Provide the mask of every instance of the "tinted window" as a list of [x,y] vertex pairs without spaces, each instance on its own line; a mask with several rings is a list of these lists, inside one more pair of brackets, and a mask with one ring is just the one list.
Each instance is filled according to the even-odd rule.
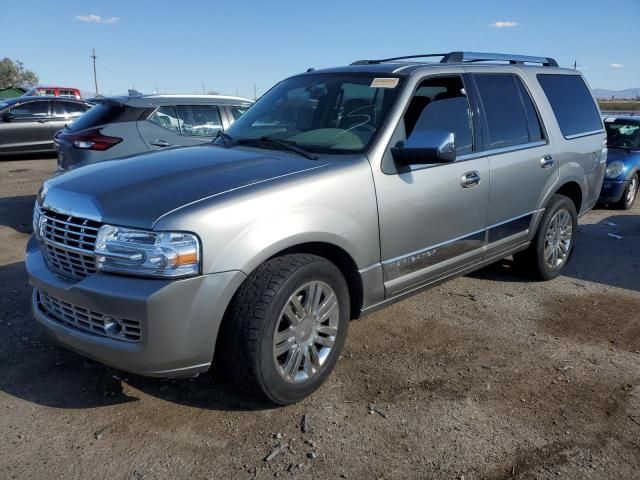
[[529,93],[519,77],[513,76],[519,90],[524,108],[529,131],[529,140],[532,142],[544,140],[544,135],[541,126],[541,122],[533,102]]
[[636,121],[626,121],[623,119],[616,119],[614,118],[605,120],[605,126],[607,134],[607,145],[611,148],[618,148],[636,150],[640,150],[640,122]]
[[246,105],[244,106],[232,106],[228,107],[234,119],[237,120],[241,116],[248,110],[249,106],[250,105]]
[[86,111],[87,108],[81,104],[70,102],[61,102],[53,101],[53,115],[57,117],[62,117],[66,118],[77,117]]
[[76,92],[72,90],[64,89],[60,89],[59,92],[59,96],[64,97],[71,97],[75,98],[76,94]]
[[191,106],[178,106],[176,107],[182,135],[191,136],[214,136],[216,132],[222,129],[222,125],[220,115],[216,106],[206,105],[195,105]]
[[11,113],[17,118],[40,118],[49,116],[49,107],[47,101],[38,101],[34,102],[31,102],[19,105],[11,109]]
[[591,132],[599,131],[603,128],[598,109],[583,79],[577,75],[563,75],[539,74],[537,77],[550,103],[560,127],[562,134],[566,137]]
[[70,125],[66,127],[71,131],[76,131],[103,125],[111,122],[121,114],[124,110],[123,106],[106,103],[101,103],[94,106]]
[[529,128],[520,92],[513,75],[509,74],[476,74],[475,78],[484,110],[487,126],[488,148],[493,149],[529,143]]
[[462,80],[458,75],[454,77],[438,77],[426,80],[420,85],[410,103],[404,116],[406,134],[408,139],[413,133],[434,130],[453,132],[455,137],[456,152],[458,156],[471,153],[473,149],[473,139],[472,120],[468,101]]
[[175,106],[161,106],[147,119],[163,128],[170,130],[177,134],[181,133],[180,132],[180,124],[176,112]]

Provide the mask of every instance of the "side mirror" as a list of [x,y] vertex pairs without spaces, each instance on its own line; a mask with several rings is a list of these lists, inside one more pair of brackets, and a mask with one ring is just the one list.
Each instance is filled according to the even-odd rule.
[[13,114],[9,111],[8,111],[3,114],[2,119],[5,122],[10,122],[15,118]]
[[436,130],[427,130],[425,131],[414,131],[405,142],[398,142],[395,147],[391,147],[391,152],[395,161],[403,165],[420,164],[430,164],[449,163],[455,161],[456,156],[455,141],[454,133]]

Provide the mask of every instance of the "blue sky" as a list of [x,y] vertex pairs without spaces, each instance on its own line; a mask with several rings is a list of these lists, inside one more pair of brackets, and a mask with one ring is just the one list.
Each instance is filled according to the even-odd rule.
[[137,0],[83,1],[32,1],[4,0],[0,15],[0,30],[3,34],[0,55],[21,60],[39,75],[42,83],[75,86],[87,91],[93,91],[91,48],[96,48],[99,86],[102,94],[117,94],[133,87],[144,92],[197,93],[204,89],[252,97],[255,83],[259,95],[283,77],[314,67],[343,65],[357,59],[454,50],[488,51],[553,56],[565,67],[576,60],[593,88],[619,89],[640,87],[640,45],[637,32],[640,25],[640,0],[594,1],[468,1],[462,0],[442,2],[412,1],[347,0],[244,2],[191,1],[167,2]]

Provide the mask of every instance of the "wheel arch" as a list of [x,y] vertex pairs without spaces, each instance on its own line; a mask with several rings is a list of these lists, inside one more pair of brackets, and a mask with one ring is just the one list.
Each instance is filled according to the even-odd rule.
[[554,194],[558,194],[563,195],[571,199],[574,204],[576,208],[576,211],[579,215],[583,204],[583,193],[580,184],[573,180],[569,180],[563,184],[555,190]]

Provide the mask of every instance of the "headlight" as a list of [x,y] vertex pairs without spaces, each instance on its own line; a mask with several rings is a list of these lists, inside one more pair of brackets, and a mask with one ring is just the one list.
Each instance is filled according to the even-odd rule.
[[606,178],[615,178],[621,175],[625,168],[624,163],[618,160],[612,162],[607,165],[606,172],[605,174]]
[[172,278],[194,275],[200,273],[200,251],[198,238],[194,234],[178,232],[157,232],[132,229],[107,225],[103,225],[98,232],[95,249],[98,269],[103,271],[153,277]]

